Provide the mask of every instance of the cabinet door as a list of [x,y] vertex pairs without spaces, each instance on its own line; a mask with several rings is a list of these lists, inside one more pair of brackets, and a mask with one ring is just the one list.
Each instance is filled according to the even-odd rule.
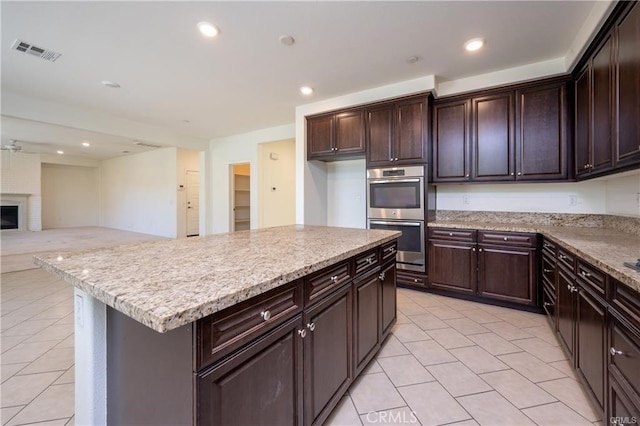
[[575,301],[573,289],[575,285],[575,279],[572,275],[565,272],[563,268],[558,269],[557,297],[556,306],[557,310],[558,332],[561,342],[569,354],[573,355],[574,349],[575,323]]
[[395,263],[391,262],[388,266],[384,267],[380,275],[382,283],[381,302],[381,309],[382,331],[381,342],[390,331],[396,320],[396,268]]
[[640,162],[640,109],[640,7],[638,2],[633,2],[629,12],[624,16],[616,27],[618,39],[617,66],[617,78],[618,82],[617,117],[618,132],[616,164],[622,166]]
[[365,366],[372,359],[380,345],[380,305],[381,281],[379,278],[379,273],[375,272],[361,281],[355,282],[354,305],[354,351],[356,376]]
[[[352,284],[350,283],[304,313],[304,323],[307,327],[307,332],[304,342],[304,425],[320,424],[326,419],[335,405],[352,382],[353,374],[351,351],[352,327],[353,322],[352,311]],[[271,424],[287,424],[275,422],[271,419]]]
[[478,278],[478,294],[483,297],[512,302],[533,306],[537,306],[537,258],[535,250],[526,248],[506,247],[496,247],[484,245],[480,245],[479,249]]
[[606,336],[607,329],[606,324],[606,311],[602,301],[601,302],[580,284],[577,294],[576,325],[576,367],[581,373],[602,409],[604,409],[606,363],[605,352],[607,343]]
[[473,99],[473,115],[472,168],[473,180],[480,181],[492,181],[515,180],[514,163],[515,158],[514,129],[514,101],[512,92],[507,92]]
[[395,141],[392,151],[396,163],[422,163],[427,161],[427,151],[426,147],[427,139],[426,98],[423,97],[396,104]]
[[461,292],[475,295],[477,286],[477,255],[475,243],[464,243],[436,240],[430,240],[428,248],[429,266],[429,278],[431,287]]
[[307,118],[307,155],[309,159],[333,154],[334,140],[335,131],[334,127],[335,123],[333,115],[325,115],[323,116]]
[[392,163],[392,157],[391,148],[393,141],[393,105],[384,105],[386,106],[368,110],[366,127],[367,131],[367,166],[375,166],[388,165]]
[[197,395],[197,424],[220,425],[248,425],[301,424],[303,412],[302,401],[302,339],[298,333],[303,327],[301,315],[270,333],[264,338],[235,353],[211,368],[198,373],[196,377]]
[[610,374],[609,381],[608,406],[606,416],[607,419],[611,419],[610,424],[616,426],[622,426],[626,424],[633,424],[637,423],[640,412],[640,399],[636,396],[631,398],[622,390],[622,386],[618,383],[614,376]]
[[592,63],[592,87],[593,95],[592,99],[593,117],[592,159],[591,163],[592,167],[591,172],[610,170],[612,168],[613,160],[613,86],[612,36],[609,35],[594,56]]
[[364,110],[348,112],[335,115],[336,137],[335,142],[336,154],[351,154],[364,153],[365,149]]
[[433,165],[433,182],[469,181],[470,177],[470,135],[471,103],[470,99],[434,105]]
[[591,74],[591,69],[588,65],[578,76],[575,83],[575,172],[577,176],[589,173],[590,169],[591,149],[591,86],[590,82]]
[[518,122],[516,152],[516,180],[558,180],[567,178],[567,159],[566,112],[567,108],[565,83],[551,85],[523,90],[517,92],[517,112]]

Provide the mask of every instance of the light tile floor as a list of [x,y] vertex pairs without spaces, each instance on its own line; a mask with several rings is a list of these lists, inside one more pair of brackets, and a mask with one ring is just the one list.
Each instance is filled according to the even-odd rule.
[[[354,383],[326,424],[331,425],[405,424],[424,425],[576,425],[603,424],[601,417],[593,408],[576,378],[544,316],[404,289],[398,289],[398,322],[377,357]],[[1,407],[0,416],[3,425],[74,425],[73,292],[71,286],[38,269],[2,273],[0,332]]]
[[354,383],[326,423],[330,425],[406,424],[411,425],[603,425],[602,416],[596,411],[575,376],[549,325],[545,316],[404,289],[398,289],[398,321],[377,357]]

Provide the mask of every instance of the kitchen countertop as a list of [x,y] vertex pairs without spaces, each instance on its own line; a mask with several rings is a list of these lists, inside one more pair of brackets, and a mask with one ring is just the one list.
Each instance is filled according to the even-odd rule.
[[159,332],[165,332],[193,322],[206,316],[370,249],[400,236],[399,232],[391,231],[300,225],[288,226],[198,237],[149,242],[75,252],[55,253],[34,256],[34,263],[51,272],[100,301]]
[[640,256],[640,237],[636,235],[609,228],[589,227],[549,226],[522,223],[522,224],[467,221],[441,221],[428,222],[428,227],[440,227],[466,229],[491,230],[510,232],[521,232],[538,233],[580,257],[640,293],[640,273],[624,266],[623,262],[635,263]]

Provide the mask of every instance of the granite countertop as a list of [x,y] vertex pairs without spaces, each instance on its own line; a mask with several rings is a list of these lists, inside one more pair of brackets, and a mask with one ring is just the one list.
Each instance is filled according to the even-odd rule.
[[539,233],[550,240],[555,242],[567,250],[575,254],[640,293],[640,273],[624,266],[622,262],[630,262],[635,263],[640,257],[640,236],[609,228],[591,227],[552,226],[522,223],[518,224],[510,223],[504,223],[437,220],[438,221],[428,223],[428,227],[439,227],[517,232]]
[[193,322],[199,319],[389,241],[401,236],[399,232],[391,231],[299,225],[288,226],[208,236],[149,242],[75,252],[56,253],[34,256],[34,262],[102,302],[159,332],[165,332]]

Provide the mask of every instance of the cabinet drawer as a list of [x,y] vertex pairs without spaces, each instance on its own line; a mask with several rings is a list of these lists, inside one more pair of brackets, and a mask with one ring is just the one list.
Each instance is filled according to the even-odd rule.
[[355,276],[357,277],[369,271],[374,269],[379,266],[378,253],[378,249],[373,249],[355,257]]
[[554,294],[555,294],[556,269],[555,261],[548,257],[543,254],[542,265],[542,273],[543,283],[548,286],[552,289]]
[[575,274],[575,260],[576,260],[575,256],[562,248],[558,248],[558,255],[557,259],[558,261],[558,265],[562,266],[566,270],[572,274]]
[[429,228],[429,239],[441,239],[454,241],[475,242],[476,240],[476,232],[478,231],[465,229],[443,228]]
[[613,278],[609,277],[610,289],[610,301],[614,308],[622,315],[627,318],[633,323],[637,324],[637,325],[640,330],[640,294],[626,285]]
[[487,231],[478,231],[478,243],[489,244],[529,247],[536,247],[537,243],[537,234],[523,233],[501,232]]
[[350,261],[345,261],[319,271],[304,278],[305,292],[305,297],[306,305],[314,303],[335,290],[352,279]]
[[545,284],[543,287],[543,309],[545,312],[549,321],[553,331],[556,332],[556,321],[555,308],[556,300],[555,295]]
[[636,395],[640,395],[640,337],[637,330],[632,330],[624,323],[611,315],[610,326],[610,347],[608,352],[609,366],[609,370],[616,378],[620,383],[633,390]]
[[547,239],[545,239],[542,246],[543,250],[543,255],[549,256],[550,258],[554,259],[554,263],[557,255],[557,248],[556,244]]
[[386,244],[382,245],[381,250],[381,263],[385,263],[387,261],[392,259],[396,260],[395,259],[397,251],[397,240],[392,241]]
[[197,338],[197,353],[196,368],[199,369],[260,336],[264,332],[282,323],[302,311],[302,285],[300,281],[296,281],[255,297],[202,319],[196,322]]
[[427,280],[425,275],[421,273],[401,269],[397,269],[396,274],[396,278],[397,284],[404,285],[427,287]]
[[580,259],[578,259],[577,264],[577,276],[583,283],[588,285],[603,298],[605,297],[606,274],[594,267]]

